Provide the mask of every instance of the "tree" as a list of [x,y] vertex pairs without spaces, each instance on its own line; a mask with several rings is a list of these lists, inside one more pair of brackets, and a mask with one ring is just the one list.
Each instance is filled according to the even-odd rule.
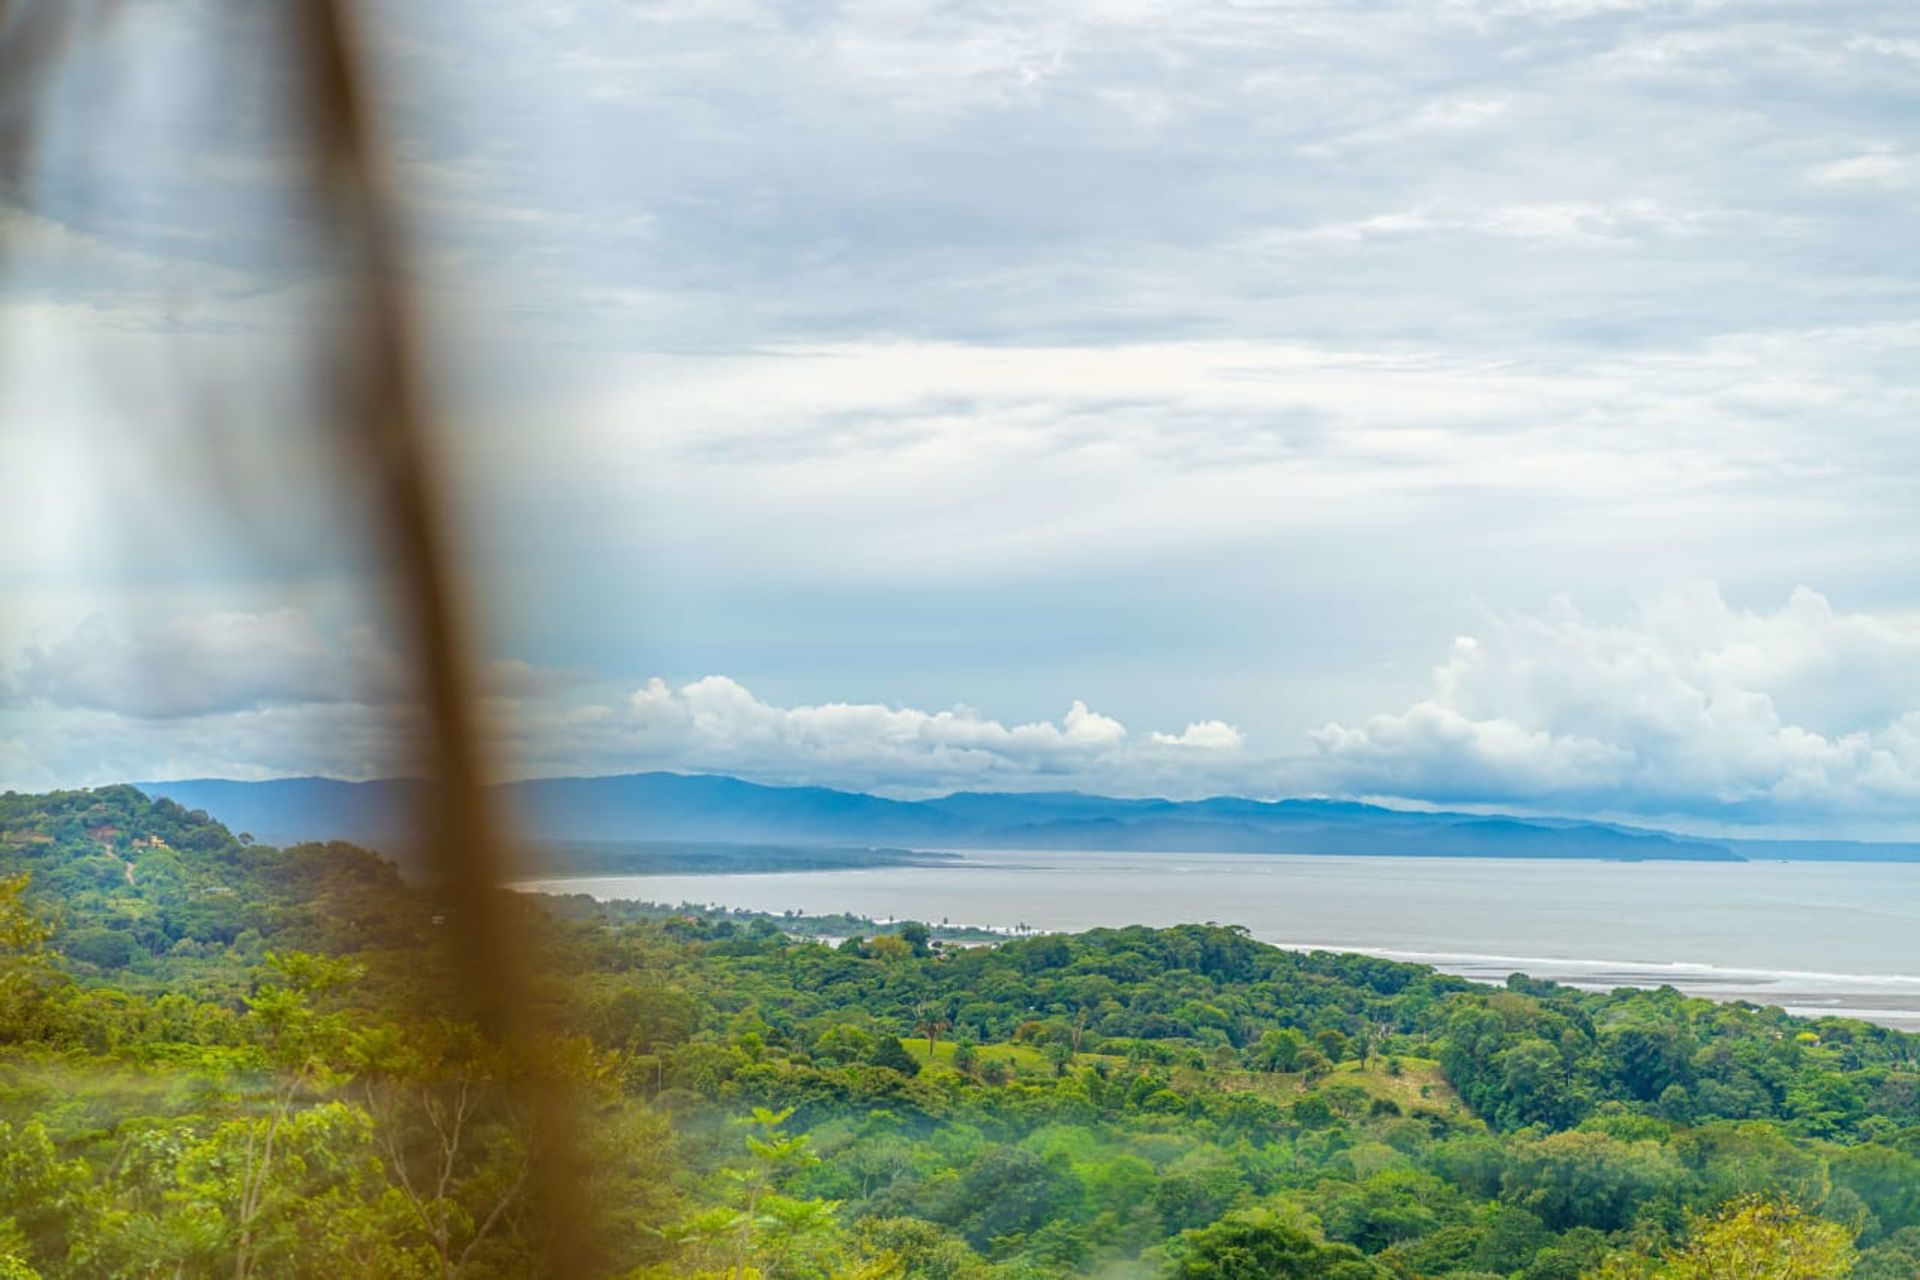
[[825,1030],[814,1043],[814,1054],[836,1064],[846,1064],[869,1059],[875,1050],[876,1037],[860,1027],[848,1024],[838,1024]]
[[1657,1099],[1671,1084],[1688,1085],[1692,1079],[1691,1057],[1695,1046],[1684,1030],[1669,1026],[1626,1027],[1610,1033],[1603,1042],[1607,1067],[1621,1087],[1634,1099],[1646,1101]]
[[441,1020],[407,1026],[379,1025],[357,1034],[348,1049],[368,1111],[376,1119],[375,1133],[383,1164],[431,1248],[443,1276],[458,1276],[506,1219],[525,1191],[530,1169],[503,1083],[509,1077],[507,1055],[470,1026]]
[[833,1214],[835,1203],[818,1199],[799,1199],[781,1194],[779,1188],[793,1175],[819,1162],[806,1135],[790,1135],[783,1129],[793,1110],[773,1111],[757,1106],[746,1120],[749,1164],[725,1170],[725,1175],[737,1188],[734,1206],[710,1209],[680,1224],[671,1235],[694,1255],[695,1275],[726,1275],[733,1280],[763,1274],[762,1262],[769,1271],[784,1272],[807,1255],[831,1245],[837,1229]]
[[1350,1055],[1350,1039],[1342,1032],[1334,1028],[1326,1028],[1315,1034],[1313,1038],[1314,1043],[1329,1062],[1337,1063]]
[[1078,1196],[1079,1188],[1069,1171],[1019,1146],[1000,1145],[989,1148],[962,1176],[938,1216],[957,1229],[977,1248],[990,1248],[996,1239],[1035,1231]]
[[1614,1254],[1592,1276],[1592,1280],[1838,1280],[1852,1274],[1856,1257],[1851,1234],[1843,1225],[1818,1219],[1781,1198],[1747,1197],[1728,1205],[1710,1218],[1692,1218],[1684,1246],[1655,1257],[1638,1254]]
[[681,1043],[690,1038],[698,1026],[698,1003],[683,992],[648,984],[629,984],[621,987],[607,999],[592,1008],[588,1024],[598,1042],[615,1047],[627,1047],[639,1052],[656,1052],[665,1045]]
[[788,1135],[782,1128],[792,1114],[791,1108],[775,1112],[756,1107],[748,1121],[750,1131],[745,1141],[752,1159],[747,1169],[733,1171],[743,1197],[733,1270],[736,1277],[742,1274],[750,1258],[756,1229],[771,1237],[783,1251],[801,1237],[818,1233],[830,1226],[830,1207],[826,1202],[785,1200],[774,1195],[778,1185],[789,1173],[818,1162],[806,1135]]
[[1836,1150],[1828,1160],[1834,1182],[1858,1194],[1872,1212],[1878,1233],[1891,1234],[1920,1223],[1920,1160],[1907,1153],[1876,1145],[1864,1145]]
[[139,951],[130,933],[119,929],[93,927],[76,931],[64,939],[62,948],[70,958],[108,970],[123,969],[132,964]]
[[869,1065],[890,1069],[911,1076],[918,1073],[920,1065],[902,1045],[897,1037],[883,1033],[876,1040],[872,1051],[867,1059]]
[[50,969],[44,944],[52,931],[25,899],[32,875],[24,872],[0,879],[0,1040],[19,1040],[28,1033],[32,1008],[40,999]]
[[1177,1230],[1203,1226],[1219,1218],[1247,1193],[1247,1183],[1237,1166],[1217,1153],[1194,1152],[1174,1162],[1161,1171],[1151,1193],[1154,1208],[1168,1228]]
[[860,1244],[869,1257],[886,1260],[897,1269],[892,1273],[937,1280],[984,1280],[990,1273],[987,1264],[964,1240],[936,1224],[918,1218],[898,1217],[882,1219],[867,1219],[859,1224]]
[[84,1160],[61,1160],[41,1120],[32,1119],[17,1130],[11,1125],[0,1121],[0,1235],[11,1238],[0,1241],[0,1253],[16,1245],[20,1254],[46,1263],[63,1259],[76,1226],[89,1216],[92,1176]]
[[348,1022],[342,1012],[322,1012],[318,1006],[326,996],[359,977],[363,970],[352,961],[300,952],[267,955],[268,968],[277,980],[260,987],[251,998],[248,1018],[272,1073],[264,1119],[243,1121],[244,1146],[238,1162],[241,1173],[233,1210],[236,1236],[234,1280],[246,1280],[254,1268],[253,1241],[255,1229],[269,1203],[281,1135],[303,1098],[343,1082],[340,1065],[348,1037]]
[[1269,1072],[1292,1072],[1297,1070],[1301,1054],[1307,1043],[1301,1032],[1293,1028],[1277,1028],[1268,1030],[1262,1034],[1252,1054],[1252,1065]]
[[929,1063],[933,1062],[938,1038],[950,1025],[944,1005],[935,1001],[923,1001],[915,1006],[915,1031],[925,1035],[927,1040],[927,1058]]
[[[242,1118],[221,1124],[180,1151],[155,1236],[141,1260],[148,1265],[171,1263],[170,1274],[213,1275],[224,1264],[236,1275],[285,1275],[302,1266],[316,1266],[322,1256],[365,1255],[368,1244],[391,1259],[406,1258],[411,1265],[381,1267],[387,1273],[410,1276],[426,1274],[405,1236],[405,1218],[381,1212],[384,1183],[372,1151],[372,1120],[365,1112],[339,1101],[322,1101],[261,1120]],[[381,1236],[395,1237],[393,1250],[378,1250]],[[106,1215],[106,1226],[117,1226],[117,1215]],[[271,1124],[271,1156],[264,1136]]]
[[1641,1203],[1679,1182],[1680,1170],[1670,1154],[1650,1141],[1625,1143],[1601,1133],[1575,1131],[1556,1134],[1521,1148],[1512,1158],[1503,1180],[1505,1198],[1534,1213],[1555,1230],[1582,1225],[1609,1232],[1625,1226]]
[[1234,1211],[1210,1226],[1184,1231],[1170,1251],[1171,1261],[1165,1273],[1169,1280],[1385,1280],[1387,1273],[1351,1246],[1323,1244],[1267,1208]]
[[1862,1253],[1854,1272],[1855,1280],[1911,1280],[1920,1273],[1920,1227],[1907,1227]]

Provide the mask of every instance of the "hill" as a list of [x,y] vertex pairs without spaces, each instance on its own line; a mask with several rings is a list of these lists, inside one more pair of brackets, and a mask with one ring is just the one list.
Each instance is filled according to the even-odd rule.
[[[1755,857],[1847,856],[1920,857],[1915,846],[1778,846],[1752,841],[1733,843],[1580,820],[1397,810],[1349,801],[1220,797],[1191,801],[1116,798],[1076,793],[961,793],[913,802],[819,787],[775,787],[724,776],[654,772],[604,777],[538,779],[504,784],[499,795],[530,838],[543,842],[644,842],[949,849],[1018,849],[1726,861]],[[344,839],[390,849],[404,846],[401,821],[416,782],[399,779],[351,784],[317,777],[255,782],[203,779],[142,783],[142,790],[218,816],[230,826],[273,842]]]
[[257,962],[270,938],[282,946],[324,949],[418,945],[420,925],[397,905],[403,888],[393,864],[346,844],[307,844],[281,850],[238,836],[206,814],[122,785],[41,795],[0,794],[0,876],[27,875],[27,901],[56,923],[53,945],[85,974],[109,976],[123,988],[159,989],[181,981],[212,981],[217,970],[230,979],[244,963]]

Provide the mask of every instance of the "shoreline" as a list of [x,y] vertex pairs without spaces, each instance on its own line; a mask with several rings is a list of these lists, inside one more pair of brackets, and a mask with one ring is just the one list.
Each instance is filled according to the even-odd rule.
[[[1606,991],[1623,987],[1649,989],[1669,986],[1689,996],[1775,1007],[1802,1018],[1845,1017],[1905,1031],[1920,1032],[1920,974],[1877,974],[1732,966],[1703,961],[1648,960],[1510,955],[1448,950],[1421,950],[1351,943],[1309,941],[1249,929],[1256,940],[1288,950],[1355,954],[1420,965],[1477,982],[1501,986],[1512,973],[1589,991]],[[649,902],[658,906],[697,905],[712,910],[759,910],[740,903],[704,902],[664,903],[635,892],[606,892],[616,880],[623,890],[650,876],[584,876],[531,877],[507,884],[514,891],[556,896],[583,894],[601,901]],[[1084,932],[1085,928],[1022,928],[1016,924],[970,921],[946,926],[957,933],[987,933],[1006,940],[1043,934]],[[1121,927],[1140,922],[1116,920],[1099,927]],[[977,939],[956,945],[994,945]]]
[[1607,991],[1622,987],[1649,989],[1669,986],[1689,996],[1778,1007],[1795,1016],[1814,1018],[1832,1016],[1852,1018],[1904,1031],[1920,1032],[1920,975],[1825,973],[1800,970],[1772,970],[1723,966],[1702,962],[1661,962],[1414,952],[1385,948],[1275,942],[1288,949],[1340,951],[1424,965],[1471,980],[1499,985],[1512,973],[1590,991]]

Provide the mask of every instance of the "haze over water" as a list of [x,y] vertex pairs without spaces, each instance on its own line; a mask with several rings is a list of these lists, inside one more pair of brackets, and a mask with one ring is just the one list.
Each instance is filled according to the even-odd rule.
[[614,899],[698,903],[775,912],[834,913],[1049,931],[1207,921],[1246,926],[1256,938],[1281,945],[1373,952],[1495,982],[1516,971],[1590,987],[1670,984],[1692,994],[1777,1004],[1803,1014],[1837,1013],[1920,1029],[1920,864],[1593,862],[1496,859],[966,851],[951,865],[764,874],[627,876],[528,881],[522,887]]

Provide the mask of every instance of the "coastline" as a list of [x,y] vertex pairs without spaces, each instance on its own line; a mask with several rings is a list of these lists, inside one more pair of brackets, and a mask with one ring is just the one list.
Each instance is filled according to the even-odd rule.
[[1514,973],[1595,992],[1623,987],[1656,988],[1668,985],[1685,994],[1717,1000],[1778,1007],[1795,1016],[1814,1018],[1829,1016],[1853,1018],[1905,1031],[1920,1032],[1920,976],[1893,974],[1861,974],[1739,968],[1696,962],[1668,962],[1414,952],[1385,948],[1275,942],[1290,949],[1348,952],[1419,964],[1476,981],[1498,984]]
[[[1500,986],[1513,973],[1590,991],[1670,986],[1686,995],[1779,1008],[1795,1016],[1852,1018],[1905,1031],[1920,1032],[1920,974],[1836,972],[1731,965],[1705,961],[1523,955],[1371,945],[1364,943],[1303,939],[1253,927],[1250,932],[1261,941],[1290,950],[1356,954],[1421,965],[1474,981]],[[677,877],[568,875],[525,878],[506,886],[517,891],[556,896],[585,895],[600,900],[674,905],[645,893],[646,881],[671,882]],[[992,945],[978,936],[987,933],[1003,939],[1139,923],[1118,919],[1099,923],[1055,927],[1025,927],[1013,920],[966,920],[942,926],[969,939],[959,945]],[[765,911],[749,902],[665,896],[713,909]],[[907,918],[943,918],[940,911],[874,916],[881,924]],[[714,875],[714,886],[756,880],[754,875]],[[809,879],[836,879],[849,873],[824,870],[804,873]]]

